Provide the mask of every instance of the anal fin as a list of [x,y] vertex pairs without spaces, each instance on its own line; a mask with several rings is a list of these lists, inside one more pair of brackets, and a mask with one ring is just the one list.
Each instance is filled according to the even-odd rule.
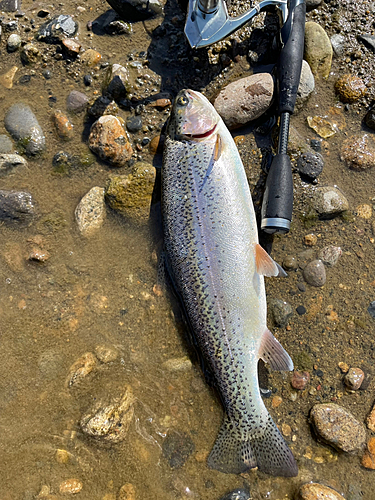
[[289,355],[282,346],[279,342],[267,328],[266,329],[262,337],[261,343],[259,351],[259,356],[262,360],[270,365],[271,369],[279,371],[291,371],[294,367],[293,362]]

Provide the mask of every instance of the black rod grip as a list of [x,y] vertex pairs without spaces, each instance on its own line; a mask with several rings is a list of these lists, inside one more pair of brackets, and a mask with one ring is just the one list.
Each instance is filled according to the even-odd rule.
[[293,115],[301,72],[304,49],[305,23],[306,7],[305,1],[299,4],[299,0],[290,0],[288,20],[282,30],[282,36],[284,28],[290,33],[280,54],[278,65],[279,101],[279,114],[287,112]]
[[273,159],[267,178],[261,213],[262,217],[261,225],[262,229],[269,233],[278,232],[288,232],[292,218],[293,202],[293,181],[290,157],[286,154],[277,154]]

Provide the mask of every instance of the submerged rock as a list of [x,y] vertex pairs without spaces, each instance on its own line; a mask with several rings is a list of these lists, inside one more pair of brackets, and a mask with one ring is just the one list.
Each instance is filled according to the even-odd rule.
[[323,404],[318,404],[313,407],[310,414],[311,422],[320,438],[327,443],[339,450],[346,452],[356,452],[362,449],[366,442],[366,433],[365,426],[356,419],[352,414],[341,407],[333,403],[327,403]]
[[5,175],[12,171],[15,168],[19,166],[27,166],[27,160],[21,156],[16,154],[1,154],[0,152],[0,177]]
[[301,176],[310,179],[308,180],[313,180],[317,178],[321,173],[324,165],[324,161],[322,155],[316,152],[308,152],[303,154],[298,158],[297,163],[297,169]]
[[133,153],[132,147],[129,142],[121,120],[119,118],[112,115],[103,115],[91,127],[89,138],[89,148],[103,160],[109,163],[113,166],[120,167],[126,166]]
[[375,147],[373,139],[367,134],[351,136],[342,143],[341,154],[342,159],[350,169],[358,171],[366,170],[375,166]]
[[155,182],[156,170],[154,166],[144,163],[139,162],[134,165],[132,174],[128,175],[114,176],[108,180],[105,190],[105,197],[106,201],[110,207],[133,221],[142,222],[147,222],[150,212],[153,191]]
[[375,437],[371,437],[368,442],[367,445],[367,449],[366,449],[361,462],[363,467],[367,468],[368,469],[375,470]]
[[321,218],[331,218],[349,209],[349,204],[345,196],[339,188],[335,186],[322,186],[315,189],[312,200],[312,205]]
[[290,318],[293,314],[293,310],[291,305],[285,301],[281,299],[274,298],[269,301],[269,306],[272,317],[276,326],[282,328],[287,325]]
[[150,0],[146,2],[142,0],[107,0],[111,6],[120,16],[123,20],[128,21],[141,21],[147,19],[156,15],[162,14],[163,8],[159,0]]
[[324,265],[321,260],[313,260],[305,266],[303,272],[303,276],[306,282],[311,285],[316,287],[320,287],[324,285],[326,281],[326,273]]
[[0,190],[0,221],[2,220],[22,222],[29,222],[35,217],[36,213],[35,203],[30,193],[26,192],[14,191]]
[[74,21],[72,17],[68,15],[59,15],[48,21],[41,26],[38,31],[37,38],[39,41],[43,41],[47,43],[59,43],[63,39],[67,37],[71,37],[75,36],[78,30],[78,23]]
[[309,483],[301,486],[297,496],[296,500],[316,500],[320,499],[329,500],[346,500],[343,496],[336,491],[324,485],[317,483]]
[[340,247],[339,247],[331,245],[325,247],[319,252],[318,257],[326,266],[331,267],[337,264],[338,261],[342,254],[342,251]]
[[325,78],[329,76],[332,61],[333,49],[329,38],[324,29],[317,23],[310,21],[305,24],[305,37],[304,58],[309,64],[313,74]]
[[28,105],[21,103],[17,103],[10,107],[5,117],[5,127],[15,140],[18,141],[18,145],[24,149],[27,154],[31,155],[35,155],[42,152],[45,148],[45,137],[36,117]]
[[119,64],[114,64],[109,67],[106,73],[103,84],[103,94],[107,95],[112,99],[117,100],[126,96],[127,92],[129,92],[131,88],[129,81],[129,72],[128,68],[123,66]]
[[347,74],[341,77],[336,81],[335,85],[335,89],[341,101],[345,103],[353,103],[357,101],[367,93],[367,88],[363,80],[355,75]]
[[12,153],[13,149],[13,144],[11,140],[8,136],[4,134],[0,134],[0,154],[8,154]]
[[363,381],[365,377],[365,375],[362,369],[354,367],[351,367],[348,371],[344,378],[344,382],[348,389],[353,390],[357,390],[360,388]]
[[96,439],[99,439],[105,442],[116,443],[121,441],[125,438],[134,414],[134,409],[133,405],[135,400],[132,390],[130,386],[126,386],[119,397],[108,397],[107,400],[99,400],[81,417],[80,425],[84,433]]
[[259,117],[267,110],[271,103],[273,95],[274,85],[272,76],[268,73],[258,73],[236,81],[226,86],[219,94],[214,103],[214,107],[223,119],[229,129],[235,129]]
[[251,498],[249,490],[245,489],[236,489],[232,491],[225,494],[220,500],[251,500]]
[[164,440],[162,445],[163,455],[168,461],[171,468],[175,469],[179,469],[184,465],[188,458],[193,452],[195,448],[195,446],[189,435],[185,433],[172,430],[168,432],[167,436]]
[[18,66],[13,66],[12,68],[5,73],[0,75],[0,85],[1,85],[5,88],[10,89],[13,87],[13,83],[15,75],[18,70]]
[[69,93],[69,94],[66,100],[66,105],[68,112],[75,113],[79,113],[85,110],[87,107],[89,100],[87,96],[81,92],[74,90]]
[[64,140],[70,140],[73,138],[74,134],[73,124],[69,120],[66,115],[59,110],[54,110],[51,116],[53,123],[59,137]]
[[89,236],[102,226],[106,214],[104,196],[104,188],[94,187],[82,198],[75,211],[75,216],[79,230],[84,236]]
[[80,383],[97,367],[98,361],[94,354],[89,352],[81,356],[70,368],[68,376],[66,382],[66,387],[70,388],[75,385]]

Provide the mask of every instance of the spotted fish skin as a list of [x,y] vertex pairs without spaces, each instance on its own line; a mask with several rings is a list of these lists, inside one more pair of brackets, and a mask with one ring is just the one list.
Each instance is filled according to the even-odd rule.
[[[190,90],[183,90],[176,98],[169,125],[164,152],[162,172],[162,207],[165,249],[168,270],[177,293],[181,299],[187,319],[209,371],[213,376],[225,410],[224,421],[208,460],[208,466],[227,473],[240,473],[257,466],[263,471],[273,475],[297,476],[297,466],[292,454],[265,407],[259,392],[257,369],[259,357],[269,362],[274,369],[293,369],[292,360],[266,327],[266,301],[264,278],[257,263],[259,252],[257,228],[252,200],[243,165],[232,137],[219,116],[204,96]],[[193,130],[196,123],[198,131]]]

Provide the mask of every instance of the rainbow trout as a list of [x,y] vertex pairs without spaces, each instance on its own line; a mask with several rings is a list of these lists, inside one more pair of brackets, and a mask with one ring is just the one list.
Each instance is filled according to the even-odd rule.
[[176,97],[169,122],[162,167],[162,206],[166,261],[166,266],[183,307],[190,327],[209,371],[219,392],[225,411],[223,423],[208,459],[209,467],[228,473],[240,473],[255,467],[271,475],[296,476],[298,471],[294,457],[268,412],[261,398],[258,381],[257,366],[260,357],[275,370],[293,370],[293,361],[266,326],[266,300],[264,276],[277,276],[281,269],[258,243],[257,225],[250,191],[242,162],[232,137],[214,108],[202,94],[191,90],[182,90]]

